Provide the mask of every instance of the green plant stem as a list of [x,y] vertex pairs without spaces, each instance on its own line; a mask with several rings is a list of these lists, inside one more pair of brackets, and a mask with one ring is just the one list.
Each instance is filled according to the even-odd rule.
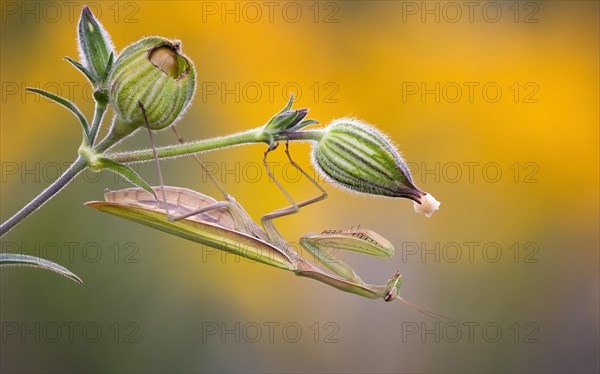
[[108,105],[96,102],[95,111],[94,115],[91,129],[89,133],[89,146],[93,146],[94,142],[107,109],[107,106]]
[[288,133],[282,133],[275,137],[276,142],[277,141],[320,141],[325,133],[324,129],[317,129],[313,130],[306,130]]
[[[177,145],[162,147],[156,149],[158,158],[173,158],[213,150],[220,149],[243,144],[260,143],[264,143],[269,144],[274,141],[318,141],[324,135],[322,130],[308,130],[291,133],[283,133],[273,136],[262,131],[262,128],[257,128],[252,130],[233,134],[226,136],[203,140]],[[152,161],[154,157],[152,148],[138,151],[109,154],[105,156],[115,161],[122,163],[132,163]]]
[[80,156],[58,179],[43,191],[18,212],[0,226],[0,238],[25,218],[36,210],[60,191],[66,186],[79,174],[87,167],[85,160],[84,161]]
[[[159,158],[172,158],[190,154],[229,147],[242,144],[255,143],[269,143],[272,138],[258,129],[254,129],[249,131],[237,133],[225,136],[182,144],[163,147],[155,149]],[[154,159],[152,148],[138,151],[109,154],[105,156],[119,163],[132,163],[150,161]]]
[[[324,134],[324,130],[308,130],[289,133],[282,133],[274,136],[268,133],[264,132],[262,127],[247,131],[210,139],[159,148],[157,150],[158,158],[172,158],[244,144],[259,143],[270,144],[274,141],[318,141]],[[87,167],[86,160],[80,156],[59,178],[23,208],[0,226],[0,238],[20,222],[35,211],[59,192]],[[104,155],[114,161],[122,163],[132,163],[150,161],[154,158],[152,149]],[[109,149],[131,133],[116,135],[111,131],[93,150],[98,153],[102,153]],[[97,107],[91,134],[95,136],[104,115],[106,107],[102,108]]]
[[[0,238],[4,235],[24,219],[34,212],[59,192],[66,186],[75,179],[75,177],[88,167],[87,160],[80,156],[76,160],[61,176],[18,212],[9,219],[0,225]],[[123,139],[126,135],[117,136],[110,132],[94,149],[95,152],[101,153],[113,146]],[[98,126],[100,125],[103,116],[106,110],[106,106],[102,111],[97,106],[94,121],[98,118]]]
[[131,134],[124,134],[118,135],[114,134],[111,130],[107,136],[94,147],[92,148],[98,153],[102,153],[106,151],[124,139]]

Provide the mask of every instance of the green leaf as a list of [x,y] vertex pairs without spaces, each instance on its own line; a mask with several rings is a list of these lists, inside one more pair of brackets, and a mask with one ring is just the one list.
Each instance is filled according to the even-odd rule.
[[0,266],[23,266],[39,268],[52,271],[64,276],[78,283],[83,283],[83,281],[76,275],[64,267],[51,261],[23,254],[18,254],[0,253]]
[[87,68],[78,62],[69,57],[63,57],[69,62],[76,68],[83,73],[90,82],[91,84],[95,86],[98,82],[88,70]]
[[89,125],[85,117],[80,110],[75,104],[70,101],[66,99],[46,91],[40,89],[28,87],[27,86],[27,90],[38,94],[51,100],[63,106],[71,111],[79,120],[82,126],[86,140],[89,134],[88,131]]
[[306,119],[308,120],[304,120],[295,125],[291,127],[286,130],[288,132],[294,132],[299,130],[305,127],[310,126],[315,124],[319,124],[319,122],[315,120],[311,119]]
[[293,93],[291,93],[290,98],[287,104],[286,105],[278,114],[282,114],[283,113],[291,110],[295,98]]
[[111,52],[105,70],[104,74],[101,79],[103,81],[101,82],[106,82],[111,69],[114,63],[114,52]]
[[156,193],[149,184],[144,181],[133,169],[128,166],[124,164],[119,163],[107,158],[103,157],[97,158],[95,168],[108,169],[124,177],[130,182],[135,185],[149,192],[157,199]]

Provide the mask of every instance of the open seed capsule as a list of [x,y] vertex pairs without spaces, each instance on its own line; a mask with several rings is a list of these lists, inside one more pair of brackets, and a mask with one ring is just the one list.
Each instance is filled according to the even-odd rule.
[[192,61],[181,53],[181,43],[177,41],[171,41],[161,37],[147,37],[129,46],[119,55],[110,74],[109,82],[110,86],[110,101],[116,113],[113,123],[113,132],[130,132],[146,123],[138,103],[142,103],[145,108],[150,128],[154,130],[163,129],[177,121],[183,114],[190,103],[195,91],[195,69]]

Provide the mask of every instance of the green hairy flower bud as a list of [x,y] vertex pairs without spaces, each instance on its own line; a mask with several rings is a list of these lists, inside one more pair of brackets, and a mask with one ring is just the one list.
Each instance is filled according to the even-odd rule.
[[93,15],[88,7],[84,5],[78,25],[78,44],[81,63],[88,71],[94,83],[103,83],[111,60],[111,55],[114,55],[114,48],[108,34],[100,23]]
[[180,119],[191,101],[195,91],[195,71],[193,63],[181,53],[181,45],[179,41],[172,41],[159,37],[147,37],[127,47],[119,56],[114,65],[109,78],[110,101],[116,114],[113,123],[113,131],[118,132],[130,132],[145,124],[144,116],[139,104],[144,105],[150,128],[154,130],[163,129]]
[[382,133],[373,127],[353,119],[340,119],[334,121],[325,128],[324,134],[314,148],[312,153],[313,165],[327,177],[347,188],[358,192],[383,196],[408,198],[415,202],[415,211],[429,216],[441,205],[432,196],[418,189],[414,184],[408,168],[399,153],[389,139]]

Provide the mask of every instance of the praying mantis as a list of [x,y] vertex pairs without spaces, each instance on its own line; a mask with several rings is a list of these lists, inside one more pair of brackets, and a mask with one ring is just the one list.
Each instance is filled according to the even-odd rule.
[[[186,188],[164,186],[160,165],[155,152],[155,159],[160,183],[160,187],[152,187],[153,193],[141,188],[131,188],[105,192],[105,201],[96,201],[85,203],[91,207],[211,247],[232,253],[261,263],[292,272],[296,275],[311,278],[340,290],[372,299],[382,299],[387,302],[398,300],[435,319],[452,319],[419,307],[399,297],[402,276],[396,271],[384,285],[375,285],[364,282],[348,264],[327,253],[327,249],[344,250],[382,257],[392,257],[395,248],[388,240],[371,230],[365,229],[327,230],[302,236],[299,241],[300,245],[314,256],[315,260],[329,269],[331,273],[322,270],[301,257],[283,237],[274,225],[274,219],[296,213],[301,208],[326,199],[328,193],[293,160],[289,151],[289,143],[285,142],[285,152],[290,163],[321,192],[318,196],[296,203],[273,175],[267,163],[267,155],[277,147],[277,142],[264,151],[263,164],[269,176],[288,199],[291,205],[262,216],[260,227],[237,201],[223,189],[197,156],[193,156],[223,194],[223,199],[218,201],[207,195]],[[180,142],[184,141],[172,127]],[[152,134],[148,127],[150,140],[153,145]]]

